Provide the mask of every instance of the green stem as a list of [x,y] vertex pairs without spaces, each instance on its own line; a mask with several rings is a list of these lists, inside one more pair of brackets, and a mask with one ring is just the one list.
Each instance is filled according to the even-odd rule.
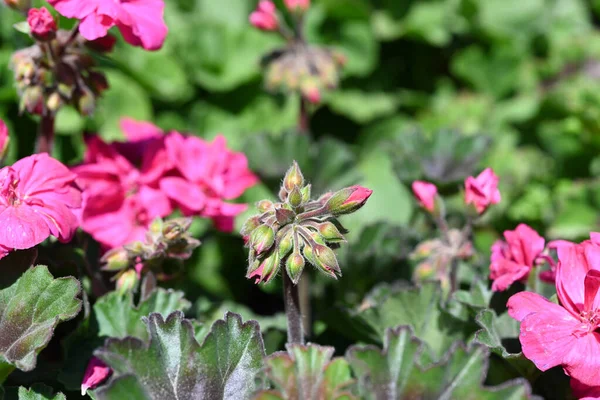
[[37,140],[36,151],[38,153],[45,153],[52,154],[54,138],[55,133],[54,128],[55,119],[51,112],[45,111],[42,116]]

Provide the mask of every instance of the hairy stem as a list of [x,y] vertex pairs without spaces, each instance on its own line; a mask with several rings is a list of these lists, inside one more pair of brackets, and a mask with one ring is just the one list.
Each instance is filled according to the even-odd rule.
[[287,273],[284,270],[283,275],[283,285],[285,309],[287,320],[288,344],[304,344],[304,336],[302,318],[299,297],[298,286],[294,285]]
[[37,140],[36,151],[38,153],[47,153],[52,154],[54,138],[55,131],[54,129],[55,121],[55,117],[51,113],[46,111],[42,116]]

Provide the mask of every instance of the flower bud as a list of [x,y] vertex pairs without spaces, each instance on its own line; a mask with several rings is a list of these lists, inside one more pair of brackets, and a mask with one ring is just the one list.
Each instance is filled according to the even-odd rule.
[[490,205],[499,203],[501,199],[501,195],[498,189],[499,178],[498,177],[491,168],[486,168],[483,172],[476,177],[469,176],[465,181],[465,203],[474,207],[478,214],[482,214]]
[[254,230],[261,225],[260,221],[259,216],[255,216],[248,218],[241,228],[240,233],[243,236],[247,236]]
[[78,104],[78,108],[82,116],[90,116],[95,110],[96,103],[94,94],[87,88],[83,88],[82,92],[77,103]]
[[290,255],[287,260],[286,265],[286,270],[288,275],[294,284],[297,284],[300,278],[305,265],[305,261],[303,256],[299,252],[295,252]]
[[278,233],[278,237],[280,232],[284,232],[278,241],[278,249],[279,255],[281,259],[285,258],[290,252],[292,250],[294,243],[293,238],[293,234],[292,229],[283,230]]
[[24,92],[22,97],[20,106],[21,110],[25,109],[29,112],[33,114],[40,114],[43,110],[43,89],[39,86],[29,86]]
[[27,12],[31,7],[31,0],[4,0],[4,4],[5,4],[9,7],[17,11],[23,12]]
[[296,207],[300,206],[303,202],[302,194],[300,189],[296,186],[289,192],[287,200],[290,205],[295,208]]
[[45,7],[39,9],[33,8],[29,9],[27,19],[30,29],[31,35],[35,38],[42,41],[47,41],[55,37],[57,29],[56,23],[53,17]]
[[261,213],[267,212],[273,208],[273,202],[269,200],[260,200],[256,205],[256,206]]
[[247,274],[247,279],[255,278],[255,283],[269,283],[272,278],[276,275],[279,269],[280,265],[280,258],[278,252],[275,251],[262,261],[258,267],[251,272]]
[[353,213],[363,206],[372,194],[372,190],[359,186],[351,186],[335,193],[330,197],[325,206],[333,215],[340,215]]
[[435,185],[428,182],[420,181],[414,181],[412,184],[413,193],[416,198],[421,206],[425,209],[431,213],[433,213],[435,209],[435,205],[437,194],[437,188]]
[[128,293],[126,292],[134,291],[139,281],[138,273],[133,268],[122,273],[117,280],[116,288],[118,293],[123,294]]
[[306,203],[310,201],[311,195],[311,184],[308,184],[301,189],[302,199],[302,203]]
[[81,392],[82,396],[85,396],[88,389],[93,389],[95,388],[109,378],[113,371],[107,366],[99,359],[93,356],[86,369],[81,386]]
[[328,247],[323,245],[317,244],[313,249],[314,257],[317,262],[316,266],[328,275],[333,277],[337,279],[336,273],[341,275],[341,271],[339,267],[337,259],[334,252]]
[[304,178],[302,173],[296,161],[294,161],[293,164],[287,172],[284,178],[283,186],[288,192],[292,191],[296,187],[301,188],[304,184]]
[[309,80],[311,81],[306,81],[302,83],[301,87],[301,91],[304,98],[313,104],[319,104],[322,98],[321,93],[318,86],[315,81]]
[[128,252],[123,248],[117,248],[112,250],[111,250],[104,255],[101,260],[105,264],[102,268],[102,270],[109,271],[118,271],[122,270],[126,268],[130,265],[130,260]]
[[0,118],[0,161],[4,158],[8,149],[8,147],[10,140],[8,129],[5,123]]
[[266,225],[261,225],[252,232],[250,236],[250,242],[257,254],[259,254],[271,248],[274,242],[275,236],[274,230],[270,226]]
[[283,202],[284,202],[287,200],[288,192],[282,185],[278,194],[279,199]]
[[310,0],[284,0],[285,5],[290,12],[295,13],[303,13],[307,11],[309,9],[310,5]]
[[61,96],[56,92],[52,92],[46,101],[46,108],[53,113],[56,113],[59,109],[63,103]]
[[275,4],[269,0],[261,0],[258,5],[256,10],[252,12],[249,18],[250,23],[257,28],[261,30],[268,31],[273,31],[278,29],[279,25],[278,17],[277,17]]
[[328,242],[336,242],[345,241],[344,237],[335,225],[331,221],[327,221],[319,224],[319,232],[324,239]]

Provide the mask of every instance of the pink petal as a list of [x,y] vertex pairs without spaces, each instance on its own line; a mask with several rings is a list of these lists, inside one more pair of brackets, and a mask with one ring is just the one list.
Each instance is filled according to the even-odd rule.
[[584,281],[588,271],[589,267],[585,254],[585,245],[574,245],[572,246],[562,246],[557,249],[559,262],[556,271],[556,286],[557,294],[561,304],[574,315],[578,315],[583,308],[584,300]]
[[539,294],[531,292],[519,292],[509,298],[507,305],[508,309],[508,313],[510,316],[518,321],[522,321],[527,315],[545,310],[546,308],[559,307],[559,306],[551,302]]
[[490,267],[490,277],[493,281],[492,290],[497,291],[503,291],[507,289],[515,282],[522,280],[528,276],[531,270],[531,266],[523,265],[518,264],[509,260],[504,259],[492,263]]
[[164,21],[164,2],[161,0],[131,0],[121,4],[124,13],[121,17],[118,26],[126,41],[136,46],[141,44],[146,50],[157,50],[161,48],[168,32],[168,29]]
[[170,201],[166,194],[159,190],[151,188],[146,186],[142,186],[136,196],[138,197],[138,201],[147,212],[150,219],[153,219],[157,217],[164,217],[170,214],[173,210]]
[[197,212],[201,211],[205,206],[206,198],[205,194],[200,186],[189,182],[183,178],[175,177],[168,177],[160,180],[160,187],[163,192],[166,193],[169,198],[180,205],[190,210]]
[[589,386],[600,386],[600,374],[597,372],[600,371],[600,334],[594,332],[590,332],[578,337],[571,346],[569,351],[563,361],[565,372],[582,384]]
[[45,240],[50,235],[50,231],[46,222],[42,216],[26,205],[22,205],[18,207],[9,207],[5,208],[0,211],[0,224],[3,228],[0,231],[0,244],[4,247],[18,249],[27,249],[35,246]]
[[93,389],[99,385],[107,379],[112,374],[112,370],[96,357],[93,357],[90,361],[86,369],[82,383],[81,390],[82,396],[86,396],[85,395],[88,389]]

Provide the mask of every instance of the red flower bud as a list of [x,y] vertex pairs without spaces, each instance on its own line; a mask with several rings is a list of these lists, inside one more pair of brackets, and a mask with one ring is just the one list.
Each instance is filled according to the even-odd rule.
[[276,8],[273,2],[269,0],[261,0],[258,5],[256,11],[252,12],[249,18],[251,24],[260,30],[271,31],[277,30],[279,26],[278,18],[276,12]]
[[43,7],[39,9],[33,8],[28,11],[27,21],[30,27],[32,36],[39,40],[45,40],[52,39],[55,35],[57,28],[54,18],[46,8]]
[[432,213],[435,209],[435,199],[437,195],[437,187],[433,184],[427,182],[421,181],[414,181],[412,184],[412,190],[420,205],[428,211]]
[[112,374],[112,370],[107,366],[99,359],[94,356],[90,361],[85,372],[82,384],[81,385],[81,390],[82,396],[86,396],[85,395],[88,389],[93,389],[99,385],[107,379]]
[[500,203],[501,197],[498,187],[499,178],[498,177],[491,168],[487,168],[476,177],[468,177],[465,181],[465,203],[473,205],[479,214],[481,214],[486,210],[489,205]]
[[349,214],[358,210],[364,205],[371,195],[373,191],[361,186],[356,185],[341,190],[333,194],[328,200],[325,206],[331,214],[338,215]]

